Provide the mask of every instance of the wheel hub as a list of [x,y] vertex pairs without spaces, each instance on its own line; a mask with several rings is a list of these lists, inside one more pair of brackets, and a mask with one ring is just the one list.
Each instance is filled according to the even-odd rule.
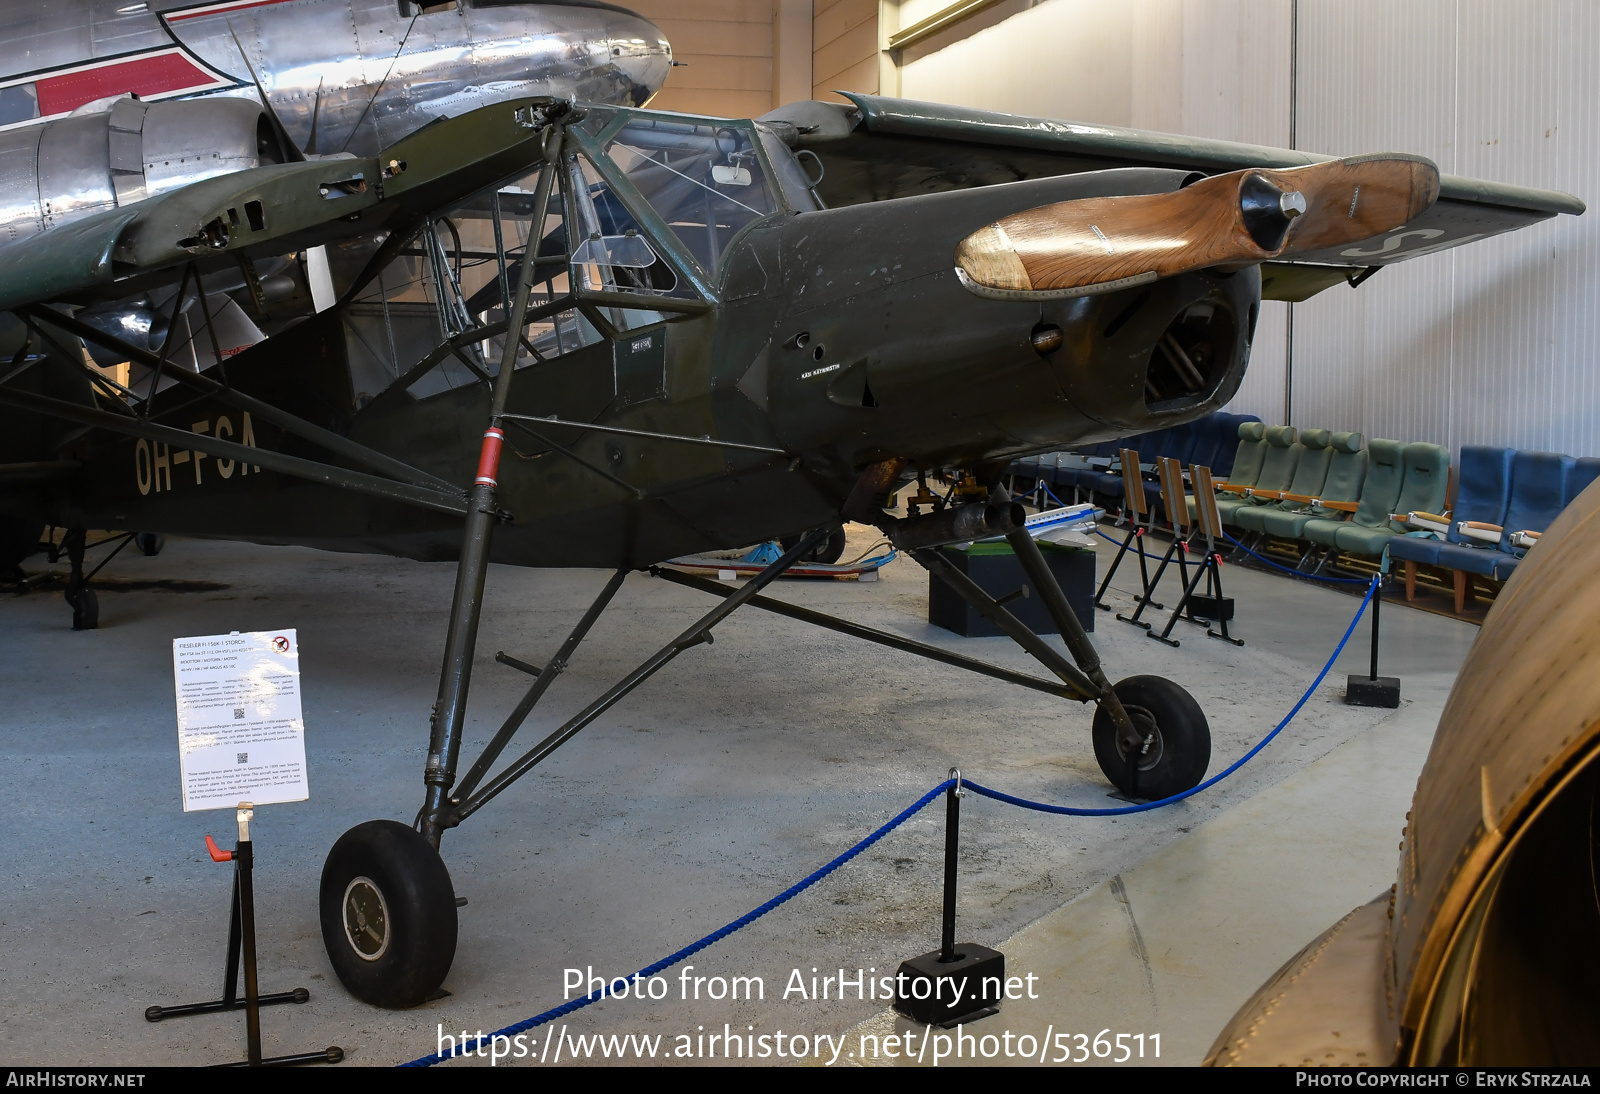
[[1154,716],[1147,708],[1125,704],[1124,708],[1140,738],[1137,746],[1118,737],[1117,746],[1119,754],[1124,761],[1133,764],[1139,772],[1152,770],[1160,763],[1164,750],[1163,740]]
[[346,888],[342,904],[345,935],[351,947],[364,961],[378,961],[387,950],[390,939],[388,907],[381,891],[368,877],[358,876],[351,881]]

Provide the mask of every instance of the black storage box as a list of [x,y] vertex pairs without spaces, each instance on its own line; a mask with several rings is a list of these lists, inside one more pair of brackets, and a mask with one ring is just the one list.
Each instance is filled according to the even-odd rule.
[[[1057,629],[1037,591],[1032,587],[1009,544],[1002,542],[978,542],[965,549],[942,548],[943,555],[991,596],[1000,599],[1027,585],[1029,595],[1011,600],[1004,607],[1038,635],[1057,633]],[[1095,552],[1091,549],[1059,545],[1040,541],[1038,545],[1076,616],[1086,631],[1094,630]],[[929,574],[928,622],[966,637],[994,637],[1004,633],[965,602],[945,582]]]

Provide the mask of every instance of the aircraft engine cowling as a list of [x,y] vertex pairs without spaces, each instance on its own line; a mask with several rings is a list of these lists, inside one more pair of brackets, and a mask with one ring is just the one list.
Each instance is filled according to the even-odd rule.
[[280,161],[285,158],[263,109],[257,104],[237,97],[146,103],[128,97],[115,100],[107,109],[0,132],[0,242],[48,230],[95,211],[118,207],[207,178]]

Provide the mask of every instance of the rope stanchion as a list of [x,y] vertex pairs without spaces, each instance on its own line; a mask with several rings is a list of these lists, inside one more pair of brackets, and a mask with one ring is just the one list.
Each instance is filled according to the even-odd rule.
[[1370,584],[1369,580],[1362,578],[1343,578],[1326,576],[1298,571],[1284,566],[1255,552],[1224,532],[1223,536],[1237,548],[1269,566],[1291,576],[1332,583],[1351,584]]
[[1377,583],[1375,578],[1369,586],[1367,593],[1335,650],[1311,684],[1277,726],[1250,750],[1222,772],[1190,789],[1159,800],[1117,808],[1091,809],[1052,805],[1013,796],[983,786],[969,779],[963,785],[977,794],[1031,810],[1069,816],[1117,816],[1149,811],[1187,799],[1215,785],[1236,771],[1268,745],[1289,723],[1302,708],[1330,671],[1351,637],[1372,599]]
[[[646,967],[625,979],[648,978],[682,961],[748,925],[816,884],[856,857],[906,822],[955,784],[955,779],[948,779],[930,790],[915,802],[861,841],[802,880],[751,911],[697,941]],[[473,1039],[475,1049],[499,1036],[511,1037],[564,1016],[605,998],[606,992],[591,993],[489,1034],[481,1035]],[[400,1065],[404,1067],[428,1067],[469,1052],[464,1041],[459,1052],[454,1050],[449,1054],[434,1053]]]
[[[1151,811],[1185,800],[1223,781],[1258,754],[1287,727],[1327,676],[1353,634],[1374,595],[1378,583],[1375,577],[1338,645],[1308,688],[1273,730],[1225,770],[1186,791],[1155,801],[1115,808],[1095,809],[1054,805],[1017,797],[963,778],[961,786],[987,798],[1034,811],[1066,816],[1118,816]],[[758,907],[687,946],[624,979],[648,978],[682,961],[752,923],[829,876],[915,816],[957,782],[947,778],[871,834],[811,874]],[[405,1067],[428,1067],[469,1053],[498,1037],[511,1037],[574,1012],[607,997],[605,991],[593,992],[494,1032],[473,1038],[471,1050],[465,1040],[448,1054],[436,1053],[399,1065]]]

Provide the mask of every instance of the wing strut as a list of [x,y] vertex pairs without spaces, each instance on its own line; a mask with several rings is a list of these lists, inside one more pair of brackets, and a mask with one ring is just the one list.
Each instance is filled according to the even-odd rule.
[[[465,496],[458,486],[298,417],[201,374],[176,367],[168,374],[176,381],[257,417],[337,455],[415,486],[461,498]],[[100,331],[77,319],[41,305],[36,305],[22,310],[24,315],[35,321],[59,327],[79,337],[114,351],[148,367],[155,368],[163,358]],[[251,458],[252,465],[262,462]]]
[[449,492],[382,478],[262,448],[249,446],[144,420],[132,418],[10,388],[0,387],[0,403],[45,415],[206,454],[214,458],[239,461],[273,471],[384,499],[460,516],[466,514],[467,506],[459,492]]

